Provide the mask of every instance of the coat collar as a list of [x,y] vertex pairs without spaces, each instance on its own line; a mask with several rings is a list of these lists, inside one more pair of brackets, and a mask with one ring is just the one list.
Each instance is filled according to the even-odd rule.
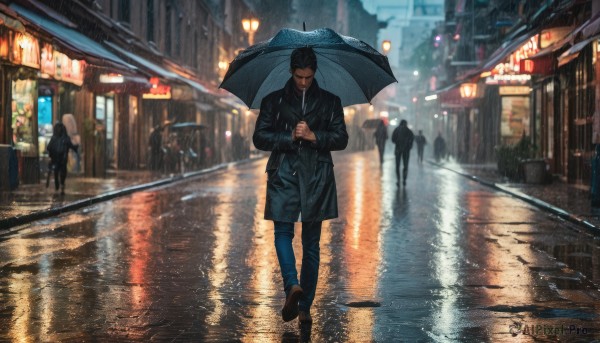
[[[303,117],[301,108],[302,106],[302,94],[299,95],[296,93],[293,78],[290,77],[283,89],[284,91],[283,98],[289,105],[290,110],[300,119]],[[317,107],[317,102],[319,98],[320,88],[315,78],[312,83],[305,95],[305,102],[306,108],[305,113],[308,117]]]

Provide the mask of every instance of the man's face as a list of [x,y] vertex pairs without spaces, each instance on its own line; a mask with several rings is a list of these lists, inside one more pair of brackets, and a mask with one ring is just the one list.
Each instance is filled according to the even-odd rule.
[[315,72],[309,67],[301,69],[299,68],[292,70],[292,74],[296,88],[300,91],[308,89],[311,85],[313,81]]

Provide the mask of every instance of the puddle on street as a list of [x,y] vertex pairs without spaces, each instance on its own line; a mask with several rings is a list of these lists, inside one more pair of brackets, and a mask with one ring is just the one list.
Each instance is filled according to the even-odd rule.
[[[597,272],[600,268],[600,247],[593,241],[583,243],[563,244],[552,244],[541,242],[533,242],[532,247],[546,253],[565,265],[570,269],[576,270],[582,274],[586,280],[600,287],[600,276]],[[580,277],[576,276],[573,278],[563,276],[554,276],[558,287],[568,289],[574,289],[571,287],[576,287],[576,283],[582,281]]]

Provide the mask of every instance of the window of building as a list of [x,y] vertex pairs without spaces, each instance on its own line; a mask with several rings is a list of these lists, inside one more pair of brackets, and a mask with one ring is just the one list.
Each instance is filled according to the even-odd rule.
[[147,25],[146,39],[148,42],[155,41],[154,34],[154,0],[147,0],[147,13],[146,11],[147,19]]
[[118,14],[118,21],[126,23],[130,23],[131,19],[131,5],[130,0],[121,0],[119,1]]
[[172,48],[171,50],[172,44],[172,8],[170,4],[167,4],[166,8],[165,29],[165,51],[168,56],[172,55]]
[[175,31],[175,55],[178,57],[182,57],[182,46],[181,42],[183,17],[183,13],[178,13],[178,17],[175,23],[176,26]]

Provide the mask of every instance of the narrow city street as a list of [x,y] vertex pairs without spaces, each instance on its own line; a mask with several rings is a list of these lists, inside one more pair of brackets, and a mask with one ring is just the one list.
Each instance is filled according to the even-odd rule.
[[[600,239],[523,202],[427,162],[419,165],[413,150],[407,186],[396,187],[392,146],[388,145],[384,165],[380,168],[376,151],[334,154],[340,217],[323,224],[319,286],[312,311],[314,325],[300,329],[296,320],[285,324],[279,315],[285,297],[273,244],[273,223],[263,219],[267,159],[261,159],[163,187],[140,192],[0,234],[0,341],[5,342],[298,342],[531,342],[550,341],[585,342],[600,340]],[[297,226],[296,253],[300,256],[299,226]]]

